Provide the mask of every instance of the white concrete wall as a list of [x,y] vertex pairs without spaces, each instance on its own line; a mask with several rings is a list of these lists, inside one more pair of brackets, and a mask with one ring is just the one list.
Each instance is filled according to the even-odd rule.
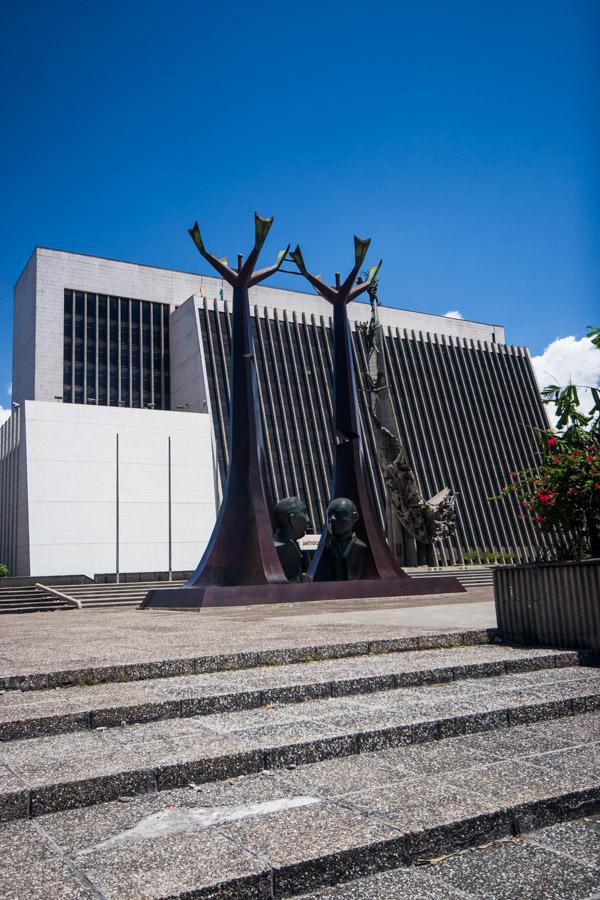
[[[37,252],[34,251],[14,288],[13,317],[12,399],[17,402],[26,399],[33,399],[35,395],[36,310],[37,270]],[[62,384],[58,394],[62,394]],[[57,353],[53,348],[53,356]]]
[[120,572],[166,570],[168,566],[168,435],[172,445],[172,498],[173,570],[188,570],[196,566],[210,536],[215,519],[215,503],[210,421],[209,415],[42,402],[24,403],[27,455],[30,575],[115,572],[116,530],[116,437],[119,433],[120,461]]
[[206,380],[203,364],[203,352],[198,311],[198,298],[193,296],[171,313],[169,327],[170,387],[171,407],[174,411],[180,409],[192,412],[208,412],[209,407]]

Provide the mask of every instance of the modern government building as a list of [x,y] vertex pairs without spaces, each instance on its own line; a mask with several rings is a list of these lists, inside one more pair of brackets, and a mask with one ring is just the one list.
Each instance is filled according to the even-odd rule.
[[[231,288],[219,278],[37,247],[23,270],[14,290],[13,413],[0,430],[0,561],[8,564],[12,575],[53,575],[194,570],[212,530],[227,469]],[[508,470],[536,465],[536,429],[549,427],[527,349],[505,343],[504,327],[381,306],[389,378],[399,431],[411,458],[425,498],[447,485],[458,494],[456,536],[434,546],[435,564],[461,563],[469,551],[504,551],[523,561],[535,555],[539,538],[514,504],[489,501],[506,482]],[[269,478],[274,500],[295,494],[306,500],[315,532],[319,531],[327,504],[331,457],[331,356],[330,307],[316,295],[259,285],[251,290],[255,348]],[[364,337],[357,325],[369,321],[370,305],[358,301],[350,306],[368,467],[373,491],[384,522],[384,496],[361,379],[366,366]]]

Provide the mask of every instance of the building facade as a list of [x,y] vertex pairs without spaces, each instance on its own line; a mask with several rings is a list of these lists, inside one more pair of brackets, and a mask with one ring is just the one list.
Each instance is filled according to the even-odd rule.
[[[210,535],[228,462],[229,365],[231,288],[218,278],[37,247],[17,283],[14,298],[13,397],[17,408],[0,433],[0,555],[15,574],[52,574],[144,571],[194,569]],[[524,560],[535,555],[539,538],[513,505],[490,503],[511,468],[536,464],[535,428],[548,427],[527,349],[506,345],[503,327],[383,307],[379,313],[386,332],[385,351],[398,426],[426,497],[447,485],[458,493],[457,536],[436,546],[435,561],[441,564],[460,562],[468,550],[502,550]],[[275,501],[293,493],[305,498],[316,531],[320,528],[327,503],[331,456],[331,341],[329,307],[316,295],[257,285],[251,292],[260,401],[267,451],[267,474]],[[350,306],[367,459],[372,488],[383,522],[385,501],[361,379],[366,366],[364,338],[359,325],[369,320],[369,304],[357,302]],[[121,453],[117,473],[116,440]]]

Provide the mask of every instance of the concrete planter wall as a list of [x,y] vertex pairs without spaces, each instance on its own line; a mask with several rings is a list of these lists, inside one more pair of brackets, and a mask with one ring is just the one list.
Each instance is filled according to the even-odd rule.
[[555,647],[591,649],[600,654],[600,558],[578,562],[500,566],[494,569],[494,594],[499,631],[504,639]]

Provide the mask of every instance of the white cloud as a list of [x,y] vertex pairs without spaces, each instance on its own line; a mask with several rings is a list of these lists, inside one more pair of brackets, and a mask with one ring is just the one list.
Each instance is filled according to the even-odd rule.
[[445,313],[444,316],[450,318],[458,319],[462,319],[464,318],[462,314],[457,310],[452,310]]
[[9,418],[11,414],[11,410],[10,409],[6,409],[0,406],[0,426]]
[[[572,383],[578,386],[584,385],[596,387],[600,386],[600,352],[588,337],[577,339],[573,336],[556,339],[546,347],[541,355],[532,357],[533,366],[540,389],[551,384],[556,384],[562,387]],[[578,388],[581,412],[587,413],[594,404],[589,390]],[[553,411],[548,406],[548,412]]]

